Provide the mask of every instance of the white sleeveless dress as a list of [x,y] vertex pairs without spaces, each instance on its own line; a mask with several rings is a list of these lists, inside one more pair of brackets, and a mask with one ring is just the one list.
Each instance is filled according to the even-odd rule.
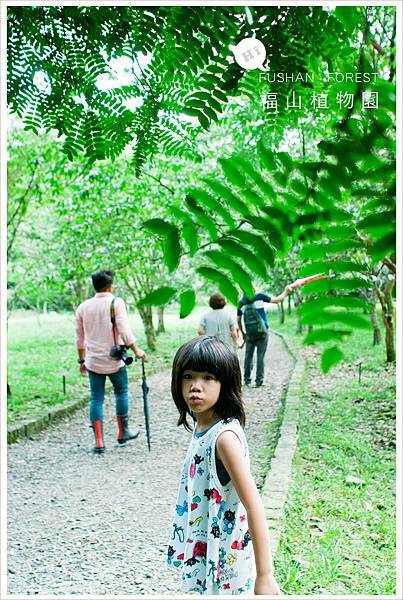
[[227,422],[221,420],[208,429],[200,438],[194,430],[189,448],[182,469],[176,507],[168,548],[167,565],[179,570],[181,578],[181,591],[186,592],[194,591],[207,595],[230,595],[253,594],[253,587],[256,574],[252,542],[249,532],[246,512],[231,481],[226,485],[221,484],[217,474],[215,454],[215,446],[218,435],[224,431],[231,430],[238,436],[244,449],[245,460],[249,467],[249,457],[247,444],[244,432],[238,420],[232,419]]

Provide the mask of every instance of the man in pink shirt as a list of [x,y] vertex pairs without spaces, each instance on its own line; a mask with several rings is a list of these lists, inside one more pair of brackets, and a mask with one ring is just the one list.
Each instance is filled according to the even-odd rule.
[[[108,270],[100,270],[92,275],[92,281],[96,292],[95,296],[81,303],[76,312],[76,343],[78,351],[80,371],[83,376],[89,376],[90,388],[90,418],[95,437],[95,443],[94,452],[101,453],[105,450],[103,435],[103,407],[106,376],[111,380],[114,390],[118,428],[118,443],[122,444],[138,436],[139,431],[130,431],[128,427],[128,383],[127,366],[121,359],[110,356],[112,346],[122,344],[131,349],[137,358],[146,360],[146,353],[136,346],[134,337],[129,326],[125,304],[123,299],[113,297],[113,272]],[[111,318],[113,314],[112,301],[114,310],[115,325],[113,327]]]

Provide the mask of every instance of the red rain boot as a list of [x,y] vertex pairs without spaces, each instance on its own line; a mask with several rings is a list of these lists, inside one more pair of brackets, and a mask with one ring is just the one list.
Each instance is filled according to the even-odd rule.
[[95,441],[94,453],[99,454],[104,453],[105,449],[103,438],[103,421],[98,419],[93,422],[92,426],[94,431]]

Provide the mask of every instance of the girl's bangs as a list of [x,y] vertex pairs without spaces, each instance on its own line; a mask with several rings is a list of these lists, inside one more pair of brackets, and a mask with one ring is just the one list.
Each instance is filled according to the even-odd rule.
[[192,370],[202,372],[206,371],[218,377],[225,367],[225,363],[228,363],[228,356],[226,361],[225,358],[225,354],[220,347],[220,341],[213,337],[202,339],[189,348],[186,354],[183,358],[181,369],[182,374],[186,370]]

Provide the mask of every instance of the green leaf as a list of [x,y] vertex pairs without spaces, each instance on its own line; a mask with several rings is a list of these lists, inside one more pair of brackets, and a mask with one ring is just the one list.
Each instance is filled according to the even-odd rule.
[[208,130],[210,123],[208,119],[204,113],[200,111],[199,110],[198,119],[200,124],[203,129]]
[[177,229],[173,225],[164,220],[160,218],[153,218],[142,223],[142,227],[148,231],[161,237],[165,237],[173,233]]
[[271,185],[264,180],[259,172],[255,168],[253,164],[248,160],[238,155],[237,160],[237,166],[260,188],[263,193],[271,198],[275,198],[275,193]]
[[315,312],[314,311],[306,313],[301,319],[301,323],[304,325],[313,325],[322,324],[326,325],[332,322],[338,322],[353,328],[371,330],[372,326],[368,319],[358,314],[341,311],[329,310],[324,310]]
[[201,266],[195,270],[204,278],[212,281],[217,284],[220,290],[233,305],[237,305],[239,298],[239,293],[237,289],[226,275],[217,270],[210,267]]
[[202,179],[210,188],[214,193],[222,199],[226,201],[230,208],[243,216],[251,216],[250,210],[244,202],[240,199],[226,186],[219,181],[215,180],[206,177]]
[[394,210],[390,211],[386,211],[380,212],[370,215],[358,222],[357,227],[366,231],[372,232],[374,234],[387,230],[394,229],[395,225],[396,214]]
[[239,257],[246,265],[249,269],[260,277],[264,280],[268,279],[267,278],[267,272],[266,268],[257,255],[253,253],[248,249],[233,240],[228,239],[224,239],[218,241],[221,247],[228,253],[235,256]]
[[194,224],[186,224],[181,230],[182,236],[187,245],[189,249],[189,254],[192,258],[198,250],[198,239],[197,230]]
[[267,219],[263,217],[258,216],[248,217],[248,222],[256,229],[264,232],[269,239],[271,244],[277,249],[281,251],[285,251],[286,246],[284,237],[283,236],[275,225]]
[[271,221],[278,223],[278,226],[281,231],[285,232],[288,236],[292,236],[293,227],[293,223],[290,218],[290,214],[281,208],[277,206],[262,206],[262,211],[269,216]]
[[180,318],[182,319],[189,315],[192,311],[196,303],[196,295],[193,289],[189,289],[181,293],[179,297],[180,311]]
[[261,139],[257,144],[257,150],[259,158],[264,168],[271,172],[275,172],[278,168],[278,164],[276,160],[273,152],[265,146]]
[[218,120],[218,116],[217,114],[210,106],[206,105],[205,106],[203,110],[204,110],[204,114],[208,117],[213,121],[217,121]]
[[307,295],[323,293],[328,293],[333,290],[357,291],[361,288],[368,289],[372,287],[371,283],[363,278],[354,277],[343,279],[339,277],[335,278],[313,282],[308,285],[303,287],[301,291],[302,295]]
[[249,188],[245,188],[242,192],[243,195],[253,207],[257,207],[262,208],[265,204],[265,200],[255,191],[254,190]]
[[314,260],[318,258],[323,258],[331,254],[338,253],[343,253],[351,249],[357,249],[363,245],[357,240],[352,240],[340,240],[328,243],[321,242],[308,244],[302,248],[299,254],[300,258]]
[[170,206],[170,211],[173,217],[179,221],[181,221],[186,224],[191,225],[193,225],[192,219],[191,219],[190,215],[180,208],[174,205]]
[[280,161],[286,170],[289,171],[293,168],[293,161],[289,153],[285,152],[277,152],[276,156]]
[[223,171],[226,178],[233,184],[241,188],[247,187],[246,181],[243,174],[237,169],[235,160],[231,158],[226,159],[218,159],[218,163],[219,163]]
[[235,228],[236,224],[233,218],[227,210],[213,197],[209,193],[202,189],[198,188],[190,188],[187,193],[201,204],[221,217],[226,224],[231,228]]
[[215,112],[221,113],[223,110],[223,106],[210,94],[208,97],[207,101],[211,107]]
[[330,209],[334,207],[334,198],[324,192],[319,190],[315,190],[311,195],[312,198],[316,204],[325,209]]
[[179,239],[179,233],[176,229],[166,237],[163,241],[163,253],[164,261],[170,273],[176,270],[178,266],[180,261],[181,249]]
[[249,297],[253,297],[254,293],[253,285],[250,276],[238,263],[221,252],[216,250],[209,250],[203,253],[219,267],[230,271],[233,279]]
[[194,215],[201,226],[206,229],[212,239],[216,239],[218,235],[217,227],[214,219],[209,216],[195,201],[191,196],[186,196],[186,203],[188,208]]
[[331,368],[343,359],[344,355],[342,351],[338,347],[334,346],[335,347],[328,348],[324,351],[321,357],[321,366],[322,372],[326,374]]
[[305,198],[307,194],[308,190],[307,186],[305,184],[302,180],[295,178],[293,179],[292,179],[289,185],[290,188],[298,195]]
[[360,14],[357,11],[356,7],[352,6],[335,6],[334,14],[337,19],[343,26],[347,34],[351,35],[355,29],[357,25]]
[[192,117],[196,117],[199,121],[201,127],[207,130],[209,127],[210,123],[208,119],[202,111],[197,109],[191,108],[183,108],[182,110],[181,108],[181,113]]
[[277,185],[284,189],[288,188],[287,177],[287,175],[283,172],[280,170],[276,170],[272,175],[273,180],[275,181]]
[[333,207],[329,210],[325,212],[328,216],[327,220],[331,222],[347,222],[351,221],[351,217],[350,213],[342,209]]
[[357,235],[356,229],[354,227],[346,225],[341,226],[339,225],[333,225],[325,228],[325,234],[327,238],[332,239],[341,239],[352,238]]
[[336,274],[350,272],[360,272],[364,273],[368,270],[365,264],[361,264],[351,261],[334,260],[332,261],[316,261],[306,265],[300,269],[299,277],[303,277],[322,272],[327,273],[332,272]]
[[354,309],[355,308],[369,310],[369,306],[363,299],[352,296],[333,296],[331,297],[322,297],[308,300],[299,307],[299,314],[303,316],[313,312],[320,312],[322,309],[332,307],[334,306]]
[[213,90],[213,94],[219,99],[223,102],[227,103],[228,102],[228,98],[226,94],[223,93],[220,89],[216,88]]
[[252,247],[259,256],[261,260],[271,266],[273,266],[274,262],[274,251],[272,246],[271,246],[261,237],[257,234],[248,231],[240,230],[228,232],[230,235],[238,239],[243,243],[248,245]]
[[374,260],[379,260],[396,252],[396,233],[392,233],[377,240],[369,249],[369,253]]
[[340,200],[341,196],[339,185],[338,181],[332,178],[328,177],[321,177],[317,183],[321,190],[332,198],[337,199],[335,200]]
[[327,328],[321,328],[314,330],[310,331],[304,338],[303,343],[307,345],[312,344],[319,343],[323,343],[335,340],[341,342],[345,341],[348,336],[352,334],[352,331],[348,330],[339,330]]
[[152,292],[148,294],[138,302],[138,306],[158,306],[167,304],[176,294],[177,290],[174,288],[167,286],[163,286]]

